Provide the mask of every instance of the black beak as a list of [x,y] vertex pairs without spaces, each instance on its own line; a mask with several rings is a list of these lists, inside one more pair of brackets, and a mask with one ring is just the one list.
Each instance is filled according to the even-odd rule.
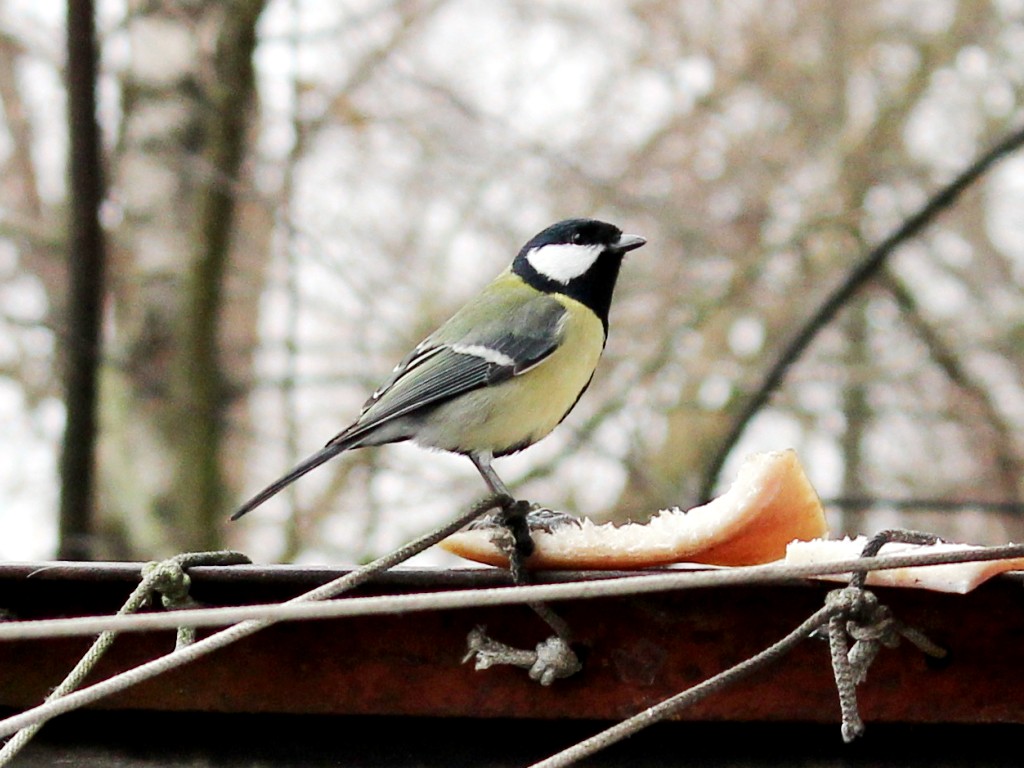
[[625,252],[636,249],[642,246],[647,242],[645,238],[637,235],[629,234],[622,234],[614,246],[618,250]]

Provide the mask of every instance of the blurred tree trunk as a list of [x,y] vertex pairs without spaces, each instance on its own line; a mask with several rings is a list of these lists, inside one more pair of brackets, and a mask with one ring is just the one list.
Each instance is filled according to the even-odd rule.
[[100,222],[100,208],[103,198],[103,180],[100,152],[100,132],[96,117],[97,54],[93,3],[89,0],[69,0],[67,7],[67,81],[68,97],[70,202],[68,255],[70,286],[63,351],[66,422],[60,465],[59,558],[64,559],[89,559],[94,546],[93,536],[97,387],[100,356],[105,267],[104,238]]
[[[104,396],[105,431],[102,458],[107,493],[103,506],[107,531],[116,556],[150,556],[171,550],[208,549],[220,546],[219,521],[225,512],[225,433],[231,403],[223,356],[241,354],[231,370],[248,373],[256,320],[257,289],[238,291],[238,306],[229,317],[223,311],[230,278],[243,271],[259,280],[269,237],[268,215],[255,206],[237,204],[247,171],[245,162],[254,123],[254,73],[252,59],[263,0],[239,0],[188,6],[139,4],[127,22],[132,53],[123,91],[124,120],[113,189],[124,214],[116,235],[114,364],[109,367]],[[232,263],[243,252],[245,263]]]

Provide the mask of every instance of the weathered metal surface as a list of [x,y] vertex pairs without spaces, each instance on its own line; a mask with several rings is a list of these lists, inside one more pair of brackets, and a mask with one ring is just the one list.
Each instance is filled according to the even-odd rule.
[[[104,708],[174,711],[471,717],[619,719],[628,716],[740,662],[782,637],[820,606],[830,586],[804,582],[783,585],[708,589],[641,597],[589,600],[555,605],[573,629],[586,666],[581,674],[542,689],[518,669],[496,668],[478,673],[462,662],[467,632],[482,624],[494,639],[529,648],[547,636],[546,626],[525,606],[472,609],[275,625],[195,663],[102,702]],[[950,650],[950,662],[936,669],[909,645],[881,651],[858,695],[865,721],[936,723],[1024,722],[1024,597],[1019,580],[1000,578],[965,596],[879,589],[878,595],[898,616]],[[718,693],[680,715],[687,720],[838,722],[839,713],[826,644],[812,639],[771,668]],[[0,606],[21,618],[114,612],[137,581],[139,565],[103,565],[46,568],[0,565]],[[37,703],[75,662],[89,643],[87,639],[0,643],[0,707],[21,708]],[[263,602],[288,598],[340,574],[332,569],[254,567],[194,569],[193,596],[211,605]],[[412,592],[505,583],[501,573],[477,570],[396,572],[359,594]],[[172,632],[120,637],[94,676],[96,680],[171,650]]]

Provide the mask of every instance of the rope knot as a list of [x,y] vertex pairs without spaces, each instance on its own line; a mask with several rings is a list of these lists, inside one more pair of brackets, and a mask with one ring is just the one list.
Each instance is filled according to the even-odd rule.
[[[191,579],[186,570],[192,567],[206,565],[234,565],[247,564],[251,562],[248,557],[241,553],[226,550],[206,552],[183,553],[162,561],[150,562],[143,566],[141,589],[149,594],[160,593],[162,607],[168,610],[176,610],[199,607],[200,603],[190,596]],[[194,627],[179,627],[176,637],[176,650],[195,643],[196,632]]]
[[860,616],[871,609],[872,604],[877,605],[877,598],[871,592],[857,586],[850,586],[830,591],[826,596],[825,605],[836,613],[840,613],[851,618]]
[[177,558],[172,558],[167,560],[150,562],[143,566],[142,573],[143,578],[147,581],[152,591],[160,594],[162,605],[168,609],[177,609],[194,605],[195,601],[188,595],[191,584],[191,579]]
[[[947,653],[917,630],[904,624],[896,619],[889,608],[881,604],[874,593],[864,588],[867,572],[859,571],[851,577],[849,586],[828,592],[825,603],[831,614],[828,625],[828,634],[832,663],[842,714],[842,733],[844,741],[849,742],[863,733],[864,725],[859,715],[855,687],[865,681],[868,669],[882,646],[894,649],[904,637],[926,654],[938,658],[944,657]],[[885,530],[874,536],[861,553],[862,558],[875,556],[887,542],[898,542],[920,544],[934,543],[936,536],[913,531]],[[849,639],[854,641],[851,648]]]
[[559,636],[552,636],[538,644],[534,650],[517,649],[495,640],[489,637],[483,627],[475,627],[467,637],[467,653],[463,659],[463,663],[475,658],[475,669],[479,671],[498,665],[509,665],[528,670],[529,677],[544,686],[550,686],[555,680],[571,676],[582,669],[582,665],[567,641]]
[[852,619],[847,622],[846,629],[848,635],[858,643],[876,643],[892,648],[899,644],[900,632],[900,626],[893,616],[891,610],[884,606],[876,603],[869,616]]

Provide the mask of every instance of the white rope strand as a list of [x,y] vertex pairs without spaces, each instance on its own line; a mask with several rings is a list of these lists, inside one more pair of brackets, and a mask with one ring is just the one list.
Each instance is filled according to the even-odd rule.
[[826,606],[815,613],[783,638],[752,657],[595,735],[529,767],[534,768],[564,768],[613,744],[637,733],[647,727],[679,711],[773,662],[785,655],[838,612],[836,607]]
[[[188,594],[188,578],[186,569],[194,565],[250,563],[249,559],[240,553],[228,551],[217,551],[200,553],[185,553],[161,562],[151,563],[144,567],[141,581],[119,610],[117,615],[131,615],[143,607],[154,594],[161,594],[165,599],[173,589],[173,600],[178,601]],[[60,684],[45,699],[51,701],[65,696],[79,687],[113,643],[118,633],[113,631],[107,631],[99,634],[88,650]],[[0,750],[0,766],[6,766],[36,734],[43,723],[37,722],[17,731],[13,736]]]
[[772,564],[703,571],[679,571],[551,584],[456,590],[442,592],[356,598],[327,602],[310,602],[331,597],[368,579],[367,570],[379,561],[326,584],[318,589],[284,603],[174,611],[170,614],[146,614],[130,616],[83,617],[0,623],[0,641],[91,635],[104,631],[148,631],[174,629],[178,627],[224,626],[241,621],[275,622],[289,620],[315,620],[519,604],[648,594],[675,590],[775,583],[810,577],[933,565],[1024,558],[1024,544],[949,552],[887,555],[830,562],[793,565]]
[[[100,634],[68,675],[48,696],[46,700],[52,700],[66,695],[77,688],[114,641],[117,633],[108,631]],[[42,723],[35,723],[18,731],[0,750],[0,765],[7,765],[35,735]],[[120,613],[127,615],[141,608],[150,597],[150,579],[144,578],[121,608]]]
[[[254,633],[274,623],[274,618],[243,621],[195,643],[179,648],[168,654],[113,676],[108,679],[60,697],[52,698],[40,705],[0,721],[0,738],[9,736],[25,727],[43,723],[56,716],[79,708],[181,666]],[[492,496],[475,505],[471,510],[445,525],[362,567],[289,601],[285,605],[328,599],[351,589],[445,538],[488,510],[501,503],[502,497]],[[175,611],[172,615],[181,616],[196,611]],[[174,626],[189,626],[176,621]],[[120,626],[112,631],[122,631]]]

